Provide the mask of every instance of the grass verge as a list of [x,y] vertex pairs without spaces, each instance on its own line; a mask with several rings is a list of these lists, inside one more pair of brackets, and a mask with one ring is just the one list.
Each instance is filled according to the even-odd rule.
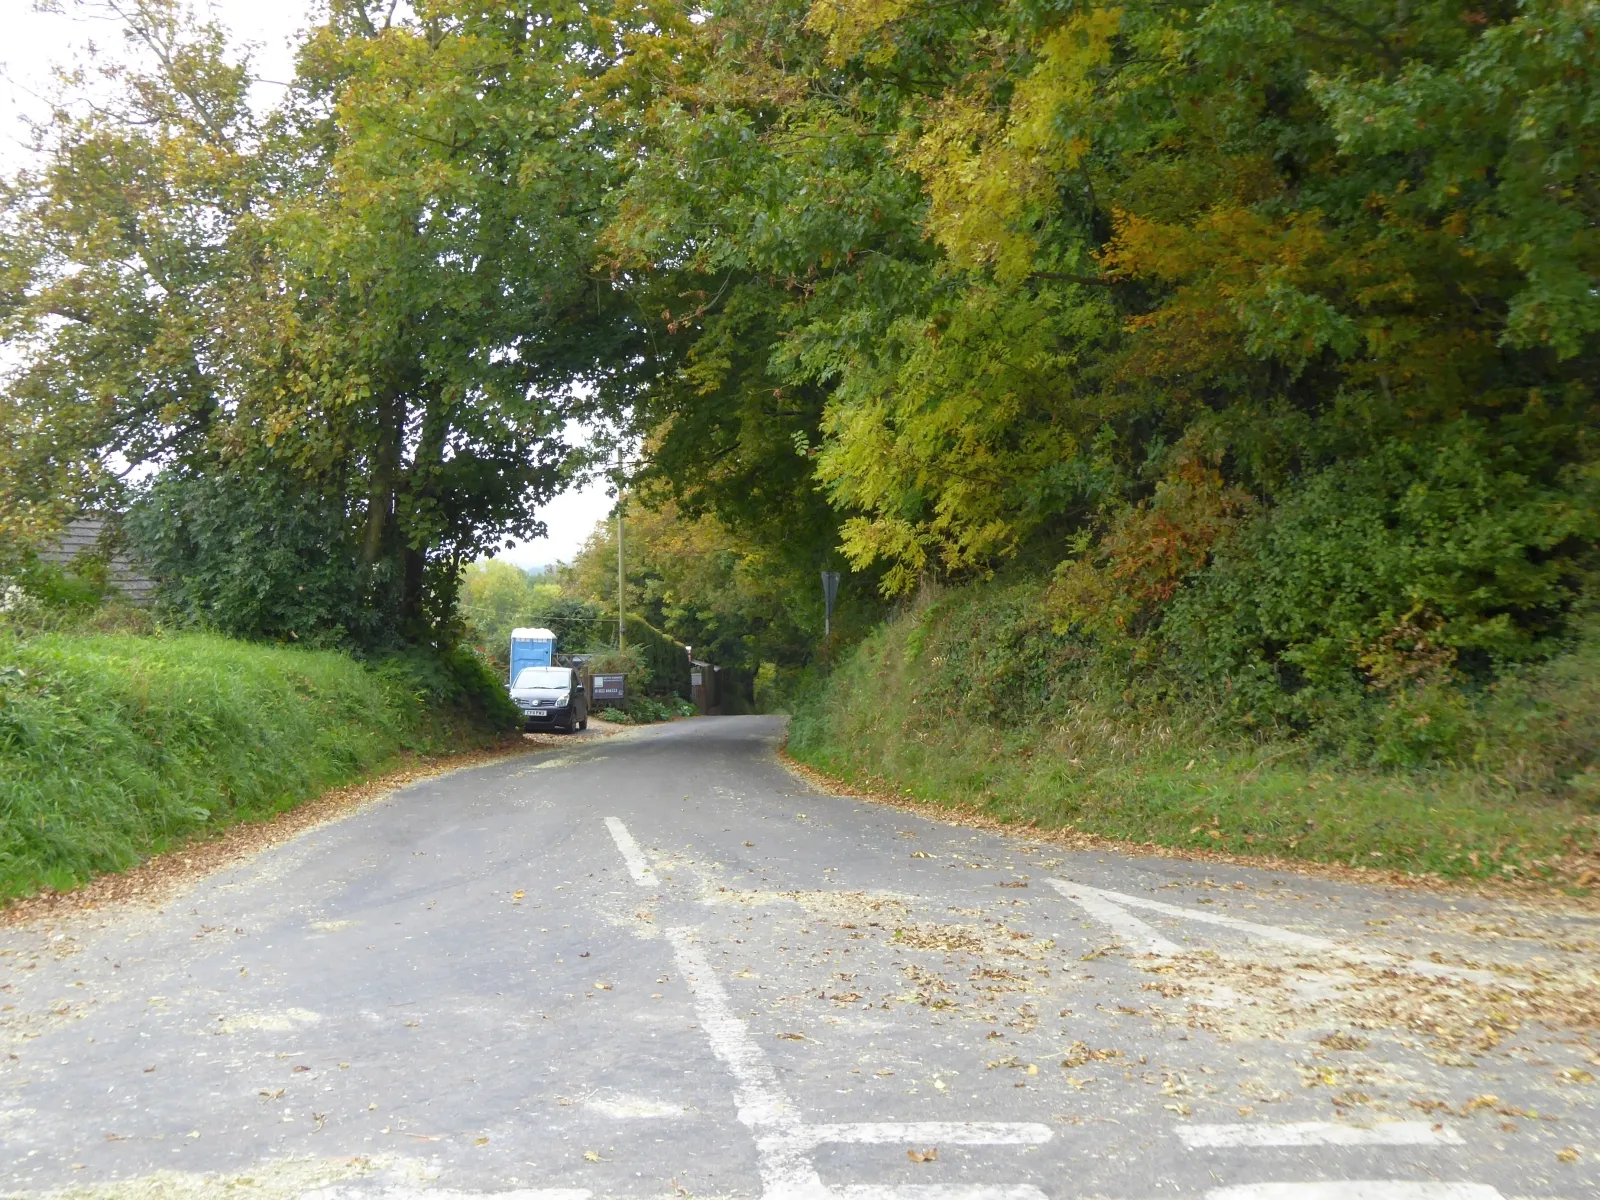
[[496,718],[472,707],[470,694],[450,695],[449,671],[431,671],[403,659],[374,669],[342,653],[246,643],[206,634],[143,636],[46,633],[24,638],[0,632],[0,902],[44,890],[66,891],[103,872],[123,870],[202,834],[245,821],[261,821],[331,789],[367,776],[407,754],[437,754],[491,744],[498,739]]
[[799,763],[863,790],[1049,830],[1066,830],[1122,842],[1253,857],[1308,861],[1451,879],[1538,879],[1583,889],[1600,884],[1600,843],[1592,804],[1512,786],[1490,769],[1439,767],[1409,772],[1364,770],[1318,760],[1299,742],[1223,738],[1184,714],[1136,715],[1077,699],[1028,716],[1001,721],[953,710],[947,700],[962,659],[946,651],[963,637],[961,603],[945,599],[934,627],[913,610],[885,624],[796,706],[787,749]]

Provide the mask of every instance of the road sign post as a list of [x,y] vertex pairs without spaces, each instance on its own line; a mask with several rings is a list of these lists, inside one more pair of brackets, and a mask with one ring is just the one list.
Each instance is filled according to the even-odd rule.
[[834,571],[822,570],[821,575],[825,604],[825,639],[831,635],[831,614],[835,601],[840,577],[839,573]]

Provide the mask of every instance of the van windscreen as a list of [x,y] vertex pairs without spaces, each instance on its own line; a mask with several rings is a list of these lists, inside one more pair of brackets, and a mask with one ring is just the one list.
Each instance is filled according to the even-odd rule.
[[571,668],[541,667],[529,667],[523,669],[518,675],[513,685],[515,689],[530,689],[534,688],[553,689],[565,689],[571,686]]

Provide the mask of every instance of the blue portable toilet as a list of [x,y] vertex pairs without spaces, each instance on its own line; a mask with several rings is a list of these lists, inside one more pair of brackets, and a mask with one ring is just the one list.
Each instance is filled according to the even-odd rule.
[[510,650],[510,666],[508,684],[513,684],[521,670],[528,667],[551,667],[556,635],[550,630],[542,628],[517,628],[512,631]]

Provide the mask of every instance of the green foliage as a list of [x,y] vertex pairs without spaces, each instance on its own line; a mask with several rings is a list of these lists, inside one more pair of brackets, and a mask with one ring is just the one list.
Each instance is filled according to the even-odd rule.
[[1487,683],[1504,667],[1552,653],[1593,562],[1600,517],[1594,470],[1552,469],[1548,453],[1473,421],[1459,421],[1426,440],[1390,443],[1371,454],[1309,475],[1217,549],[1214,562],[1172,601],[1160,638],[1184,664],[1214,683],[1233,680],[1229,702],[1237,712],[1304,723],[1370,689],[1392,692],[1414,684]]
[[207,470],[171,469],[156,477],[131,508],[125,523],[130,541],[144,567],[158,580],[158,601],[181,621],[236,637],[296,641],[314,645],[383,646],[399,636],[393,620],[393,578],[361,568],[357,517],[343,509],[337,491],[331,498],[283,470],[233,468],[212,464]]
[[502,670],[508,669],[511,631],[520,627],[549,627],[556,635],[557,653],[577,653],[588,649],[608,636],[604,617],[597,605],[564,594],[560,585],[542,576],[534,576],[508,563],[492,560],[468,566],[461,578],[461,610],[468,642]]
[[[81,499],[121,500],[128,467],[171,466],[179,477],[272,469],[321,499],[336,534],[334,563],[306,570],[304,602],[291,602],[238,561],[212,555],[201,593],[178,598],[220,625],[300,637],[309,623],[368,641],[381,629],[417,643],[454,639],[459,569],[506,540],[542,532],[535,511],[582,466],[561,437],[570,419],[593,410],[589,390],[568,386],[632,337],[589,272],[606,183],[616,173],[605,122],[573,90],[614,48],[598,9],[435,0],[396,9],[366,0],[335,0],[308,34],[282,105],[259,119],[249,105],[250,65],[228,49],[220,26],[193,19],[182,0],[131,0],[116,11],[127,32],[125,61],[105,65],[112,95],[55,110],[40,166],[0,183],[0,332],[11,351],[0,423],[0,544],[34,545]],[[356,584],[345,564],[352,542],[361,568]],[[246,540],[268,541],[267,523]]]
[[[693,648],[695,657],[731,667],[750,667],[766,660],[792,668],[809,661],[821,636],[822,598],[815,561],[799,569],[761,543],[740,537],[714,514],[694,516],[657,491],[647,498],[628,497],[625,539],[629,607],[672,638]],[[602,522],[561,576],[563,588],[615,612],[616,594],[615,522]],[[881,610],[870,593],[856,587],[844,589],[834,620],[836,627],[863,633]],[[609,636],[602,626],[598,638]]]
[[448,720],[464,720],[470,725],[502,732],[521,728],[524,718],[515,703],[511,700],[501,670],[466,646],[460,646],[442,651],[414,648],[385,655],[372,662],[376,673],[409,695],[424,713],[445,714]]
[[[855,782],[943,805],[974,807],[1002,819],[1179,847],[1208,848],[1463,876],[1573,874],[1600,852],[1593,821],[1600,807],[1599,625],[1589,622],[1581,638],[1543,664],[1522,667],[1479,696],[1433,690],[1414,695],[1391,718],[1411,733],[1449,724],[1428,770],[1397,770],[1357,764],[1282,737],[1242,735],[1216,712],[1216,696],[1158,702],[1117,676],[1112,660],[1041,616],[1042,584],[1020,583],[960,590],[904,613],[857,647],[832,674],[816,677],[795,708],[789,747],[801,760]],[[1388,699],[1373,704],[1381,719],[1391,719]]]
[[685,646],[670,638],[636,615],[630,615],[624,624],[629,645],[638,646],[645,672],[647,694],[656,697],[678,697],[686,701],[691,699],[689,656]]
[[371,770],[404,749],[427,750],[484,738],[471,713],[430,713],[426,705],[458,699],[475,686],[469,666],[453,662],[426,672],[441,678],[420,686],[415,664],[373,672],[345,654],[245,643],[205,634],[152,637],[47,634],[25,639],[0,632],[0,898],[48,887],[66,889],[100,872],[129,867],[144,856],[237,820],[260,820]]
[[617,723],[630,724],[653,723],[697,715],[697,710],[693,704],[686,700],[674,697],[661,698],[643,694],[630,695],[622,707],[607,707],[598,714],[601,719]]
[[36,557],[30,557],[21,564],[14,577],[15,584],[29,597],[47,609],[79,612],[99,606],[110,595],[105,559],[97,557],[82,557],[66,565],[42,561]]

